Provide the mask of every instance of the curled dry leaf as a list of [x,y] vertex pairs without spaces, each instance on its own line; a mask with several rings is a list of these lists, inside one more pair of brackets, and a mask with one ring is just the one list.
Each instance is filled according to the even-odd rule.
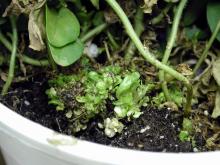
[[189,66],[188,64],[184,63],[178,65],[176,70],[185,76],[191,76],[193,74],[192,70]]
[[157,5],[157,0],[144,0],[144,5],[140,8],[143,8],[144,13],[152,13],[152,8],[153,8],[156,3]]
[[45,44],[43,40],[45,31],[44,28],[43,21],[44,23],[44,15],[43,8],[42,8],[46,1],[47,0],[25,0],[27,1],[21,0],[12,0],[10,4],[6,9],[3,15],[3,16],[16,15],[25,14],[29,16],[28,27],[30,43],[29,47],[37,51],[41,51],[41,50],[45,49]]
[[31,11],[29,15],[28,29],[29,33],[29,38],[30,42],[29,47],[33,49],[33,50],[40,51],[45,49],[45,44],[43,40],[45,35],[44,17],[44,12],[43,8],[42,8],[46,1],[47,0],[38,0],[38,2]]
[[215,105],[212,115],[212,118],[216,118],[220,116],[220,89],[216,92]]
[[218,58],[213,64],[212,70],[213,76],[216,81],[219,87],[220,85],[220,58]]
[[220,116],[220,75],[219,77],[220,73],[220,58],[219,58],[213,63],[213,67],[212,70],[213,76],[216,81],[218,85],[218,89],[219,88],[216,93],[215,104],[215,105],[212,115],[213,118],[216,118]]
[[31,11],[29,15],[28,29],[29,33],[30,44],[29,47],[34,50],[39,51],[44,50],[45,48],[45,44],[43,40],[43,39],[45,35],[45,28],[43,22],[44,24],[44,12],[42,8],[39,9]]
[[27,1],[21,0],[12,0],[9,6],[8,6],[3,14],[3,18],[4,17],[11,15],[20,15],[21,13],[28,14],[29,14],[35,5],[35,4],[46,0],[25,0]]

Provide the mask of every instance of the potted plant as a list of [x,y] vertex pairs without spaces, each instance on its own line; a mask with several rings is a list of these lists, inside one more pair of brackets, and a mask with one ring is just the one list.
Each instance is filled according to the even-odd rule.
[[[220,30],[220,2],[212,0],[203,0],[199,3],[195,0],[190,1],[184,0],[144,0],[139,1],[107,0],[103,1],[95,0],[58,0],[54,1],[46,0],[14,0],[10,2],[3,1],[0,7],[2,14],[0,21],[0,66],[1,76],[0,85],[2,90],[0,100],[4,104],[0,104],[0,140],[1,150],[6,163],[10,165],[49,164],[132,164],[137,161],[141,164],[169,162],[173,164],[183,160],[187,163],[199,160],[216,159],[218,152],[205,152],[219,149],[219,137],[220,95],[219,91],[220,81],[219,77],[220,65],[219,52]],[[204,152],[199,154],[177,154],[173,152]],[[158,151],[158,153],[142,151]],[[168,154],[159,152],[172,152]]]

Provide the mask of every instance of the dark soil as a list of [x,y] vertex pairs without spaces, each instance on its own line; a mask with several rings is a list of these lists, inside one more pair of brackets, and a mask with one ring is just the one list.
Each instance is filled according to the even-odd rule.
[[181,142],[178,138],[178,133],[180,130],[181,120],[181,116],[175,113],[171,113],[170,111],[166,110],[159,110],[151,108],[147,108],[143,110],[144,114],[141,117],[130,123],[128,123],[122,134],[119,135],[112,139],[107,138],[104,134],[104,132],[97,127],[97,121],[93,121],[87,130],[79,135],[80,138],[88,140],[99,143],[125,148],[149,151],[177,152],[189,152],[194,151],[190,142]]
[[[101,129],[98,128],[99,118],[89,124],[87,130],[76,135],[78,138],[99,143],[118,147],[134,149],[141,150],[153,151],[174,152],[192,152],[193,148],[191,142],[181,142],[178,138],[179,133],[182,119],[181,115],[170,111],[165,109],[163,110],[159,110],[152,108],[148,107],[148,108],[143,109],[144,114],[139,118],[127,124],[122,134],[118,135],[111,139],[106,137]],[[45,91],[48,87],[46,73],[42,71],[38,70],[34,72],[34,76],[27,81],[22,82],[18,83],[13,83],[11,90],[4,98],[0,97],[0,101],[7,106],[23,116],[29,119],[61,133],[67,134],[71,135],[71,131],[68,128],[68,123],[63,112],[62,111],[58,112],[55,110],[53,106],[48,105],[47,94],[46,96]],[[200,145],[196,147],[200,150],[204,150],[204,140],[200,137],[196,143]],[[0,81],[0,87],[4,84]]]

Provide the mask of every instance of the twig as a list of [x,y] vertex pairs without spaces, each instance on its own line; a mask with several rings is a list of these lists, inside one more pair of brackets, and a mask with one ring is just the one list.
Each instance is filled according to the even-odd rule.
[[12,41],[12,50],[11,54],[10,63],[8,77],[6,81],[6,82],[3,87],[2,92],[1,94],[4,95],[8,92],[8,88],[9,89],[11,84],[14,77],[15,62],[16,58],[17,47],[18,41],[17,31],[16,22],[16,18],[15,16],[11,16],[10,19],[12,27],[13,40]]
[[[181,0],[177,9],[175,15],[171,31],[169,38],[164,55],[163,56],[162,62],[163,64],[167,64],[169,58],[176,39],[177,34],[178,30],[178,27],[180,22],[184,7],[186,5],[187,1],[188,0]],[[170,101],[171,99],[167,85],[167,82],[165,80],[164,72],[162,69],[159,73],[159,77],[161,84],[162,82],[162,87],[166,100]]]
[[160,14],[152,19],[151,22],[152,25],[156,25],[156,24],[160,23],[160,22],[164,17],[170,9],[172,7],[172,3],[168,3],[166,7],[160,12]]
[[220,20],[219,20],[214,31],[215,32],[213,32],[211,37],[206,45],[205,49],[200,58],[199,59],[199,60],[196,64],[196,65],[193,70],[193,75],[195,75],[197,71],[203,62],[206,58],[208,54],[208,52],[214,41],[217,35],[220,30]]
[[118,3],[114,0],[106,0],[106,1],[112,8],[117,14],[121,20],[124,25],[125,29],[126,29],[127,33],[131,39],[134,43],[137,48],[144,58],[150,63],[156,67],[162,70],[163,70],[174,77],[178,80],[183,82],[186,85],[187,89],[187,100],[185,108],[185,114],[187,114],[191,111],[191,107],[192,87],[190,81],[184,76],[180,73],[168,66],[164,64],[159,61],[150,53],[148,49],[145,49],[139,38],[136,34],[128,18]]

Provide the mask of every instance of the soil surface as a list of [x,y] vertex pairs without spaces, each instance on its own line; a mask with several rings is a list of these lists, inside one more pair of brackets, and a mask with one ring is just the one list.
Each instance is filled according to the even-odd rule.
[[[128,122],[124,131],[120,134],[111,139],[105,136],[103,131],[98,127],[99,119],[96,120],[89,123],[87,130],[76,135],[78,138],[103,144],[108,145],[125,148],[150,151],[175,152],[191,152],[194,150],[190,142],[181,142],[178,138],[179,133],[182,119],[181,115],[171,111],[165,109],[159,110],[149,107],[142,110],[144,112],[142,116],[132,122]],[[48,105],[48,100],[45,91],[48,87],[46,75],[43,71],[39,70],[34,72],[33,77],[30,77],[28,81],[18,82],[20,83],[14,83],[9,93],[4,98],[0,97],[0,101],[7,106],[23,116],[31,120],[41,124],[58,132],[70,135],[71,131],[68,128],[68,124],[65,117],[64,113],[61,111],[57,112],[53,106]],[[199,138],[197,142],[197,148],[200,147],[200,151],[204,149],[203,145],[205,144],[203,139]],[[0,82],[0,86],[2,86],[3,82]]]

